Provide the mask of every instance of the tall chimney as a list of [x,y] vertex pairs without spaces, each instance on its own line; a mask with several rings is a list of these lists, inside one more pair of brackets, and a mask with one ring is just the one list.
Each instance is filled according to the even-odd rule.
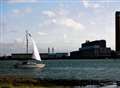
[[48,55],[50,52],[50,48],[48,46]]
[[54,48],[52,48],[52,53],[54,53]]
[[116,52],[120,52],[120,11],[116,11],[115,16],[115,23],[116,35]]

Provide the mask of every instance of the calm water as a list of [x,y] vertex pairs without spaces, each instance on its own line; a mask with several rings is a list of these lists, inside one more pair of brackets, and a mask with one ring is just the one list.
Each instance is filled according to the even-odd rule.
[[46,64],[46,66],[45,68],[41,70],[36,68],[37,69],[15,69],[13,65],[17,63],[17,61],[0,61],[0,75],[15,75],[28,76],[35,77],[43,79],[75,79],[79,80],[84,79],[93,79],[93,80],[97,79],[101,80],[99,79],[115,80],[119,80],[120,82],[120,60],[46,60],[41,62]]

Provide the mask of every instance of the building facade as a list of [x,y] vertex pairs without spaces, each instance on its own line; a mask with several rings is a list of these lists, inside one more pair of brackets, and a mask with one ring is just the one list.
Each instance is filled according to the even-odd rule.
[[111,49],[107,47],[106,46],[106,41],[104,40],[98,40],[94,41],[91,41],[93,42],[88,41],[82,44],[82,47],[78,49],[80,50],[76,51],[71,52],[70,56],[74,58],[106,58],[111,56]]
[[86,42],[82,44],[82,47],[86,47],[95,46],[99,46],[105,48],[106,46],[106,41],[105,40],[101,40],[91,41],[91,42],[87,40]]

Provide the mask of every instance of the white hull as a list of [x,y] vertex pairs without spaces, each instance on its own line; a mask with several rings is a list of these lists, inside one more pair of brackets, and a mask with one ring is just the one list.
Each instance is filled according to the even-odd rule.
[[44,68],[45,66],[45,64],[16,64],[15,67],[18,68]]
[[118,88],[117,85],[107,85],[109,86],[99,87],[102,88]]

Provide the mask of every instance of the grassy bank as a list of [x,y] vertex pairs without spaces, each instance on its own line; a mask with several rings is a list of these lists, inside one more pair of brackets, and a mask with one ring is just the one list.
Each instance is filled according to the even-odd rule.
[[0,88],[59,88],[55,86],[57,85],[49,84],[50,83],[46,84],[43,84],[39,81],[29,77],[24,77],[10,76],[0,76]]
[[[102,85],[110,83],[114,83],[112,81],[108,80],[61,80],[63,79],[59,80],[61,79],[58,80],[44,79],[45,80],[32,78],[31,77],[15,76],[0,76],[0,88],[74,88],[74,86],[79,86],[94,85],[99,85],[103,84]],[[119,80],[118,83],[117,81],[115,81],[119,84]]]

